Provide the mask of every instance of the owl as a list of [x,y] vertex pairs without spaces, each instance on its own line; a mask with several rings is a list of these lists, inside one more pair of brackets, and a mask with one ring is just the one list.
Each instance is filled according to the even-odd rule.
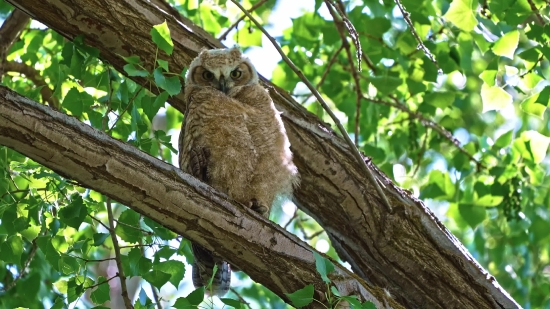
[[[289,196],[298,182],[297,168],[293,163],[288,139],[280,115],[266,90],[259,83],[258,75],[251,61],[241,53],[238,47],[227,49],[203,50],[191,63],[187,72],[184,98],[187,110],[179,140],[179,162],[180,168],[213,187],[264,216],[268,217],[272,205],[277,195]],[[212,293],[222,297],[230,288],[231,266],[220,257],[198,245],[192,244],[195,260],[193,267],[193,282],[196,288],[206,285],[214,274],[212,285]],[[218,271],[213,274],[213,265],[218,265]]]

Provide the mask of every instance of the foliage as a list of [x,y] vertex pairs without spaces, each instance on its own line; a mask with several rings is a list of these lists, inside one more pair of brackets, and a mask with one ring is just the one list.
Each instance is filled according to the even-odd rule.
[[[276,38],[287,55],[318,88],[366,155],[401,186],[412,191],[428,204],[477,259],[520,304],[529,309],[550,307],[550,209],[548,149],[550,138],[547,109],[550,99],[549,39],[550,30],[546,0],[402,0],[417,33],[437,62],[432,62],[419,45],[393,1],[343,1],[341,15],[333,11],[335,20],[323,1],[315,0]],[[99,308],[110,299],[108,281],[118,282],[115,272],[107,273],[113,246],[107,217],[108,199],[56,174],[8,148],[0,147],[0,308],[63,308],[74,302]],[[98,51],[85,45],[82,36],[69,43],[59,33],[30,24],[7,53],[6,60],[20,62],[39,70],[64,112],[169,163],[175,163],[175,142],[182,116],[164,101],[180,92],[183,72],[170,72],[165,56],[174,49],[165,24],[151,29],[151,38],[163,52],[150,59],[126,58],[125,72],[118,72],[100,60]],[[151,291],[162,288],[160,295],[178,309],[198,305],[204,298],[204,290],[191,291],[184,261],[193,262],[189,242],[124,206],[114,203],[115,232],[120,240],[124,275],[143,279],[135,300],[136,308],[150,308],[155,301]],[[185,16],[217,37],[243,14],[228,1],[174,0],[172,4]],[[287,65],[280,61],[273,71],[271,81],[291,92],[305,107],[328,123],[332,123]],[[268,290],[248,280],[243,273],[235,275],[245,283],[236,290],[253,307],[286,308],[285,304]],[[300,211],[285,226],[315,246],[328,238]],[[2,84],[36,101],[46,102],[32,80],[17,72],[5,72]],[[246,19],[227,36],[245,48],[262,45],[260,32]],[[346,18],[355,26],[364,57],[359,72],[355,49],[346,27],[339,27]],[[266,1],[252,13],[266,24],[277,9],[274,1]],[[215,303],[206,301],[207,306],[247,307],[232,293],[231,298]],[[318,270],[329,281],[330,265],[318,260]],[[148,78],[151,87],[141,87],[131,80],[134,76]],[[0,1],[0,17],[4,18],[12,8]],[[272,215],[277,222],[289,221],[281,211]],[[241,2],[247,8],[261,1],[251,0]],[[187,289],[188,296],[176,295],[177,288]],[[337,259],[332,247],[327,254]]]

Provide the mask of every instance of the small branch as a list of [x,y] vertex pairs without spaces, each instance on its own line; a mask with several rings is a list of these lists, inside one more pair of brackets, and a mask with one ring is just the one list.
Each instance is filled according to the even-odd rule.
[[[153,296],[155,300],[156,306],[157,304],[157,309],[162,309],[162,305],[161,305],[157,290],[155,286],[152,285],[154,284],[149,283],[152,291]],[[139,240],[139,244],[141,245],[140,249],[142,256],[145,256],[145,251],[143,245],[143,238],[140,237]],[[140,216],[140,222],[141,220],[141,214]]]
[[85,262],[86,263],[91,263],[102,262],[106,261],[115,260],[115,258],[96,259],[88,259],[73,255],[62,253],[63,254],[73,258],[79,259]]
[[345,12],[345,7],[341,0],[337,0],[337,5],[329,1],[326,1],[327,7],[333,6],[339,14],[344,25],[347,29],[350,36],[356,48],[356,57],[358,65],[357,67],[359,72],[363,71],[362,70],[361,63],[363,53],[359,38],[359,35],[357,31]]
[[240,293],[239,293],[232,287],[230,287],[230,291],[234,293],[238,298],[241,303],[246,305],[246,306],[250,308],[250,304],[242,297]]
[[121,293],[126,309],[134,309],[128,295],[126,283],[126,277],[123,270],[121,256],[117,236],[115,232],[114,223],[113,213],[111,203],[111,199],[107,196],[106,205],[108,215],[109,225],[110,226],[109,231],[113,244],[114,254],[115,252],[115,258],[118,270],[117,276],[120,277]]
[[16,285],[17,281],[21,279],[27,272],[27,270],[34,257],[36,253],[38,248],[36,242],[36,237],[32,242],[32,246],[28,257],[16,278],[11,282],[4,287],[3,291],[6,292],[13,288]]
[[103,284],[107,283],[113,279],[119,277],[119,274],[117,274],[108,279],[99,283],[92,285],[88,287],[87,288],[87,289],[91,289]]
[[429,135],[429,131],[427,128],[425,135],[422,145],[417,157],[417,164],[413,172],[413,177],[415,176],[419,169],[420,168],[421,160],[426,150],[427,142]]
[[544,26],[546,23],[544,19],[540,13],[538,9],[533,1],[534,0],[527,0],[529,4],[531,9],[535,14],[535,15],[542,26]]
[[14,9],[6,19],[0,28],[0,76],[4,74],[5,70],[3,69],[6,59],[7,53],[11,48],[15,42],[19,37],[21,33],[26,26],[31,18],[20,10]]
[[388,212],[392,213],[393,210],[387,198],[373,174],[367,166],[363,158],[351,140],[345,129],[320,94],[305,76],[293,63],[285,54],[281,48],[275,40],[255,18],[249,13],[242,6],[237,0],[230,0],[236,5],[245,13],[248,17],[266,36],[277,50],[287,64],[300,78],[314,95],[325,110],[328,113],[339,129],[342,135],[349,147],[352,154],[358,162],[361,169],[365,174],[377,192],[384,205],[387,207]]
[[44,80],[39,71],[37,71],[34,67],[21,63],[13,61],[3,63],[3,71],[10,72],[16,72],[24,75],[35,84],[37,88],[41,88],[40,89],[41,96],[43,101],[48,103],[49,106],[57,110],[61,109],[60,108],[60,104],[58,98],[54,96],[53,92],[48,85]]
[[418,45],[417,49],[421,49],[425,54],[434,64],[437,68],[438,69],[438,73],[442,74],[442,70],[439,66],[435,57],[431,52],[424,44],[422,40],[416,31],[412,21],[410,18],[410,14],[404,7],[401,3],[400,0],[394,0],[395,2],[402,14],[404,19],[409,27],[410,30],[412,34],[417,41],[419,45]]
[[[342,44],[338,49],[338,50],[333,53],[328,62],[327,66],[324,71],[319,82],[317,83],[316,87],[317,91],[321,87],[329,73],[330,69],[336,61],[337,57],[344,47]],[[302,104],[303,104],[314,94],[310,93],[309,93],[302,102]]]
[[[227,39],[227,35],[235,28],[236,28],[239,23],[246,17],[246,15],[242,15],[239,19],[228,28],[223,34],[219,36],[218,40],[223,41]],[[252,6],[248,11],[250,13],[251,13],[259,7],[268,1],[270,0],[262,0]]]
[[[325,3],[329,11],[332,16],[336,26],[338,32],[342,41],[342,45],[346,52],[351,68],[351,73],[355,83],[356,101],[355,127],[354,134],[354,142],[356,146],[358,145],[360,130],[360,114],[361,102],[363,95],[361,90],[359,73],[360,69],[359,70],[355,70],[353,58],[351,52],[350,45],[344,33],[344,23],[338,16],[332,7],[333,5],[329,0],[325,0]],[[344,13],[340,13],[341,16]],[[343,6],[343,4],[339,3]]]
[[519,76],[522,78],[526,75],[533,72],[538,66],[540,62],[544,59],[544,54],[541,53],[538,59],[534,65],[526,72]]
[[440,134],[440,135],[448,140],[472,161],[476,164],[476,167],[478,171],[482,168],[487,168],[479,161],[478,161],[469,153],[462,147],[460,146],[460,142],[448,131],[440,125],[435,122],[424,117],[421,113],[413,111],[403,104],[398,103],[397,99],[393,97],[395,103],[375,98],[371,98],[367,96],[363,96],[367,101],[392,107],[402,111],[406,113],[411,117],[420,120],[422,124],[428,127],[433,129]]
[[105,224],[100,220],[89,214],[88,215],[88,216],[97,222],[104,227],[107,231],[111,232],[111,228]]

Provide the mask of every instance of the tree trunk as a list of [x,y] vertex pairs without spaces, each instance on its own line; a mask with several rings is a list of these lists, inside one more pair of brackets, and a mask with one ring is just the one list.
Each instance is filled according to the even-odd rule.
[[[355,161],[344,141],[316,117],[304,109],[283,90],[262,79],[283,117],[302,180],[300,188],[295,193],[296,201],[300,208],[317,220],[326,230],[340,257],[350,263],[355,273],[368,282],[388,291],[397,302],[407,308],[518,308],[519,306],[473,258],[464,247],[445,227],[422,202],[398,187],[372,164],[367,162],[392,205],[393,213],[387,212],[374,188],[360,171],[359,162]],[[175,17],[159,9],[154,3],[162,4],[161,0],[149,2],[144,0],[92,0],[82,1],[60,0],[7,0],[13,5],[70,39],[84,33],[86,43],[99,49],[102,57],[120,71],[125,63],[121,56],[137,55],[142,59],[152,59],[156,49],[150,38],[149,32],[152,26],[167,21],[175,46],[172,57],[161,54],[160,58],[168,60],[172,72],[180,72],[197,54],[202,48],[222,47],[221,43],[184,17]],[[169,101],[179,111],[185,110],[183,102],[179,96]],[[228,235],[214,234],[208,225],[208,239],[220,237],[219,242],[229,240]],[[136,79],[138,83],[145,84],[145,80]],[[263,237],[256,242],[268,241]],[[238,259],[228,255],[230,261]],[[73,178],[69,170],[66,176]],[[206,236],[193,235],[198,238]]]

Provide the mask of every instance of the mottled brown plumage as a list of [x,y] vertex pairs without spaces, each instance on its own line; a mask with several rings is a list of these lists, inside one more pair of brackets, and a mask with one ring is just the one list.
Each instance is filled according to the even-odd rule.
[[[296,168],[292,161],[289,142],[280,116],[266,90],[259,84],[257,72],[249,59],[242,55],[238,48],[203,51],[190,65],[186,78],[185,97],[187,112],[180,136],[180,168],[228,195],[233,199],[251,208],[265,216],[269,216],[269,211],[277,195],[290,195],[298,180]],[[230,278],[230,265],[200,246],[194,245],[195,263],[193,267],[193,281],[196,287],[206,285],[212,274],[214,263],[222,270],[217,273],[213,283],[213,292],[217,295],[224,295],[229,288]]]

